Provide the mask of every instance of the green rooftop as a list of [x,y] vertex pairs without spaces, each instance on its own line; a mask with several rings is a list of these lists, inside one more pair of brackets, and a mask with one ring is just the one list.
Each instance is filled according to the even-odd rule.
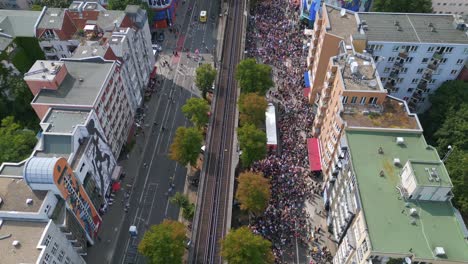
[[[347,130],[346,134],[351,155],[351,159],[359,187],[363,211],[367,224],[372,251],[386,254],[414,255],[416,260],[425,260],[429,261],[437,259],[451,261],[468,262],[468,243],[465,239],[460,222],[456,218],[454,209],[450,202],[413,201],[406,204],[396,187],[400,182],[400,175],[401,167],[396,167],[393,163],[394,158],[399,158],[402,165],[411,159],[418,183],[425,181],[425,168],[429,164],[431,168],[436,167],[441,178],[440,183],[450,183],[447,173],[435,149],[427,145],[422,134],[416,134],[396,132],[364,131],[355,131]],[[446,258],[438,258],[433,253],[435,247],[444,247]],[[396,137],[404,137],[405,144],[399,146],[396,142]],[[410,208],[417,208],[418,216],[414,217],[410,216]],[[380,146],[383,150],[383,154],[377,153]],[[384,171],[384,177],[380,177],[380,171]]]

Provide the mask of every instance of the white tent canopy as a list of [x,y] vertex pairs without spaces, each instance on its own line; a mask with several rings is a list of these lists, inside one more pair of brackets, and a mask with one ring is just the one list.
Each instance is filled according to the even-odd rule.
[[277,139],[276,118],[275,107],[272,103],[268,103],[267,109],[265,113],[266,119],[266,129],[267,141],[267,145],[277,145]]

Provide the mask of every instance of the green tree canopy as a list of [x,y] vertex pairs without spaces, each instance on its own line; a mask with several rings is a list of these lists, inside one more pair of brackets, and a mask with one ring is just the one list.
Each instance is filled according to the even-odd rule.
[[373,0],[373,11],[380,12],[392,12],[415,13],[432,13],[432,0],[410,0],[412,1],[404,0]]
[[217,71],[213,68],[211,64],[203,64],[197,68],[196,71],[195,83],[198,88],[202,91],[202,94],[203,98],[206,98],[206,94],[211,88],[214,81],[216,77]]
[[[38,0],[36,1],[35,1],[33,6],[31,7],[35,8],[32,10],[36,10],[39,8],[36,6],[42,6],[40,7],[46,6],[50,8],[68,8],[70,5],[72,1],[73,0]],[[39,9],[38,11],[40,11]]]
[[241,94],[239,101],[239,105],[240,117],[241,124],[245,124],[250,123],[260,127],[264,126],[265,120],[265,112],[268,104],[264,96],[261,96],[255,93],[248,93],[244,94]]
[[37,141],[34,132],[30,130],[26,130],[22,129],[21,125],[15,122],[13,116],[10,116],[2,119],[0,129],[0,164],[3,162],[18,162],[25,159],[30,156],[33,149]]
[[172,198],[171,196],[170,202],[176,205],[182,209],[182,214],[184,218],[188,220],[192,220],[195,212],[195,205],[189,201],[188,197],[185,195],[179,192],[177,192]]
[[274,263],[274,256],[271,249],[271,242],[263,238],[259,235],[254,235],[248,227],[242,227],[238,229],[230,231],[222,242],[221,256],[230,264],[243,264],[247,263],[252,264],[267,264]]
[[257,93],[261,95],[265,95],[268,89],[273,86],[272,76],[272,70],[270,66],[265,64],[258,64],[255,59],[245,59],[240,62],[237,66],[235,77],[238,81],[240,86],[243,93]]
[[185,249],[184,247],[186,236],[185,226],[180,222],[169,220],[164,220],[161,224],[152,226],[144,235],[143,239],[138,246],[138,251],[146,257],[151,264],[182,264]]
[[239,175],[238,180],[238,187],[236,193],[236,199],[241,203],[240,208],[251,212],[255,214],[259,214],[263,212],[266,208],[271,195],[270,190],[270,185],[269,180],[264,177],[262,173],[244,172]]
[[242,155],[240,156],[243,166],[247,167],[251,165],[255,161],[259,160],[265,157],[266,153],[266,133],[258,129],[252,124],[248,124],[238,129],[238,134],[240,145],[242,151]]
[[170,147],[170,158],[184,165],[191,164],[189,165],[195,166],[202,144],[203,137],[202,133],[198,128],[194,127],[187,128],[185,127],[179,127],[176,132],[173,142]]
[[208,123],[209,119],[208,113],[210,109],[210,107],[207,101],[202,98],[197,98],[193,97],[193,98],[188,99],[182,108],[182,111],[185,115],[188,118],[198,127],[200,128],[204,126]]

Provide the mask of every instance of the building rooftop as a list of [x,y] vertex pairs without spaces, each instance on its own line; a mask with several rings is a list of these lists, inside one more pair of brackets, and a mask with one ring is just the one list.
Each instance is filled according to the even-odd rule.
[[347,45],[351,44],[350,36],[357,32],[357,21],[354,12],[346,10],[345,16],[341,16],[340,11],[343,9],[329,5],[325,5],[329,20],[330,27],[327,32],[340,37],[343,38]]
[[370,55],[366,55],[352,52],[352,48],[349,44],[345,48],[347,51],[347,56],[339,56],[335,57],[334,61],[341,67],[341,71],[345,90],[366,91],[384,91],[380,81],[376,76],[375,65]]
[[[418,185],[427,186],[453,187],[450,178],[446,169],[442,162],[429,162],[425,161],[411,160],[410,162],[412,170],[415,176]],[[429,170],[433,170],[432,169],[436,172],[438,177],[439,177],[440,181],[435,181],[431,178]]]
[[11,36],[11,38],[4,36],[0,36],[0,51],[3,51],[12,41],[14,37],[34,37],[34,32],[33,28],[41,13],[40,11],[11,10],[0,10],[0,25],[1,33]]
[[348,104],[344,105],[344,109],[341,115],[342,119],[346,122],[348,127],[361,127],[382,128],[405,129],[417,130],[422,131],[422,129],[416,115],[408,112],[404,103],[400,100],[387,96],[382,106],[361,105],[355,104],[356,105]]
[[[0,196],[4,202],[0,206],[0,211],[7,211],[30,212],[37,212],[40,208],[45,197],[48,191],[33,191],[22,178],[5,177],[1,176],[0,179]],[[29,206],[26,202],[27,199],[32,199],[32,202]]]
[[104,57],[109,47],[107,45],[105,46],[101,46],[97,42],[95,46],[94,44],[88,45],[79,45],[76,49],[72,57],[75,58],[86,58],[90,57],[99,56]]
[[65,13],[65,9],[59,8],[48,8],[45,12],[38,25],[38,28],[57,29],[61,29],[64,19]]
[[43,118],[42,123],[47,123],[48,126],[45,132],[58,133],[71,134],[77,125],[84,125],[90,113],[90,110],[74,110],[56,109],[52,109],[47,116]]
[[23,162],[19,162],[21,163],[6,163],[0,164],[0,175],[7,176],[22,176],[23,174],[24,167],[25,163]]
[[[427,261],[438,259],[433,252],[436,247],[443,247],[446,253],[446,260],[468,262],[468,243],[465,239],[461,224],[456,217],[454,209],[450,202],[411,201],[406,204],[396,187],[400,184],[400,168],[393,165],[393,159],[397,157],[401,160],[401,164],[405,164],[409,160],[413,160],[441,164],[440,159],[435,149],[427,145],[423,135],[419,133],[351,131],[347,129],[346,134],[351,156],[351,160],[355,173],[362,203],[362,209],[366,220],[372,251],[383,253],[413,255],[417,259],[423,259]],[[396,137],[403,137],[405,141],[405,146],[396,144]],[[417,209],[418,218],[411,217],[409,212],[411,208]],[[380,146],[383,150],[383,154],[377,153]],[[379,176],[379,171],[384,171],[384,177]],[[415,219],[415,224],[411,223]]]
[[112,73],[114,62],[108,62],[98,63],[94,62],[64,61],[68,71],[67,75],[57,90],[41,90],[36,96],[32,103],[58,105],[81,105],[92,106],[98,95],[108,75]]
[[365,20],[368,28],[365,32],[369,41],[404,42],[437,43],[447,43],[468,44],[468,37],[463,30],[456,30],[453,25],[454,19],[453,15],[439,14],[416,14],[394,13],[377,13],[371,12],[369,13],[357,13],[361,22]]
[[[4,220],[2,225],[0,227],[0,236],[10,234],[12,236],[0,240],[0,256],[2,256],[2,263],[36,263],[42,249],[37,248],[38,245],[48,223],[46,222],[11,221]],[[15,247],[11,244],[16,240],[20,242],[20,246]]]
[[44,81],[42,80],[52,81],[54,80],[57,74],[63,66],[65,62],[59,61],[55,61],[37,60],[31,67],[28,72],[24,75],[24,79],[25,81],[34,80],[39,80]]

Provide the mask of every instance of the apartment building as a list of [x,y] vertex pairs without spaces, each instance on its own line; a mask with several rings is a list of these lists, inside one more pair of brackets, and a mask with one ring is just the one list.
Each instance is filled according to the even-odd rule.
[[[325,182],[323,193],[327,215],[328,229],[339,246],[333,262],[339,264],[387,263],[391,259],[403,259],[407,263],[468,263],[468,233],[459,212],[450,204],[452,183],[443,163],[434,148],[426,144],[417,115],[411,113],[405,101],[388,94],[382,81],[373,54],[364,51],[366,47],[366,39],[354,31],[357,17],[341,10],[326,6],[326,11],[316,23],[316,29],[324,27],[324,31],[314,30],[312,40],[314,44],[308,58],[308,65],[313,73],[310,79],[312,84],[309,96],[317,111],[313,125],[313,138],[308,140],[309,148],[309,155],[317,159],[312,170],[321,171]],[[329,53],[329,43],[336,43],[337,49]]]
[[132,108],[136,109],[142,104],[143,92],[148,85],[150,74],[154,69],[155,59],[152,52],[151,35],[145,10],[137,6],[128,5],[125,11],[107,10],[96,2],[86,2],[74,1],[68,9],[54,8],[44,8],[38,21],[36,32],[36,36],[48,60],[57,60],[67,58],[82,60],[92,60],[97,57],[109,60],[118,60],[128,85],[131,89],[130,100]]
[[321,11],[317,12],[307,61],[308,67],[308,74],[312,87],[309,97],[312,104],[316,99],[317,91],[322,87],[326,77],[329,58],[339,55],[339,44],[344,40],[348,47],[366,56],[371,56],[376,62],[376,68],[381,82],[388,93],[407,102],[412,111],[422,112],[430,106],[428,95],[433,92],[445,81],[456,79],[463,68],[468,54],[468,36],[465,32],[463,20],[452,15],[384,13],[357,13],[323,4]]
[[103,131],[102,136],[111,149],[114,157],[118,157],[122,147],[127,141],[133,126],[133,120],[135,109],[131,107],[130,99],[131,93],[121,73],[121,68],[116,61],[107,61],[97,58],[95,62],[73,60],[69,61],[37,61],[26,74],[24,78],[34,96],[31,104],[37,115],[42,120],[51,108],[60,108],[86,110],[93,110],[97,117],[93,123],[99,124]]
[[452,14],[467,15],[468,13],[468,2],[467,2],[463,0],[432,0],[432,5],[433,13],[442,14]]

